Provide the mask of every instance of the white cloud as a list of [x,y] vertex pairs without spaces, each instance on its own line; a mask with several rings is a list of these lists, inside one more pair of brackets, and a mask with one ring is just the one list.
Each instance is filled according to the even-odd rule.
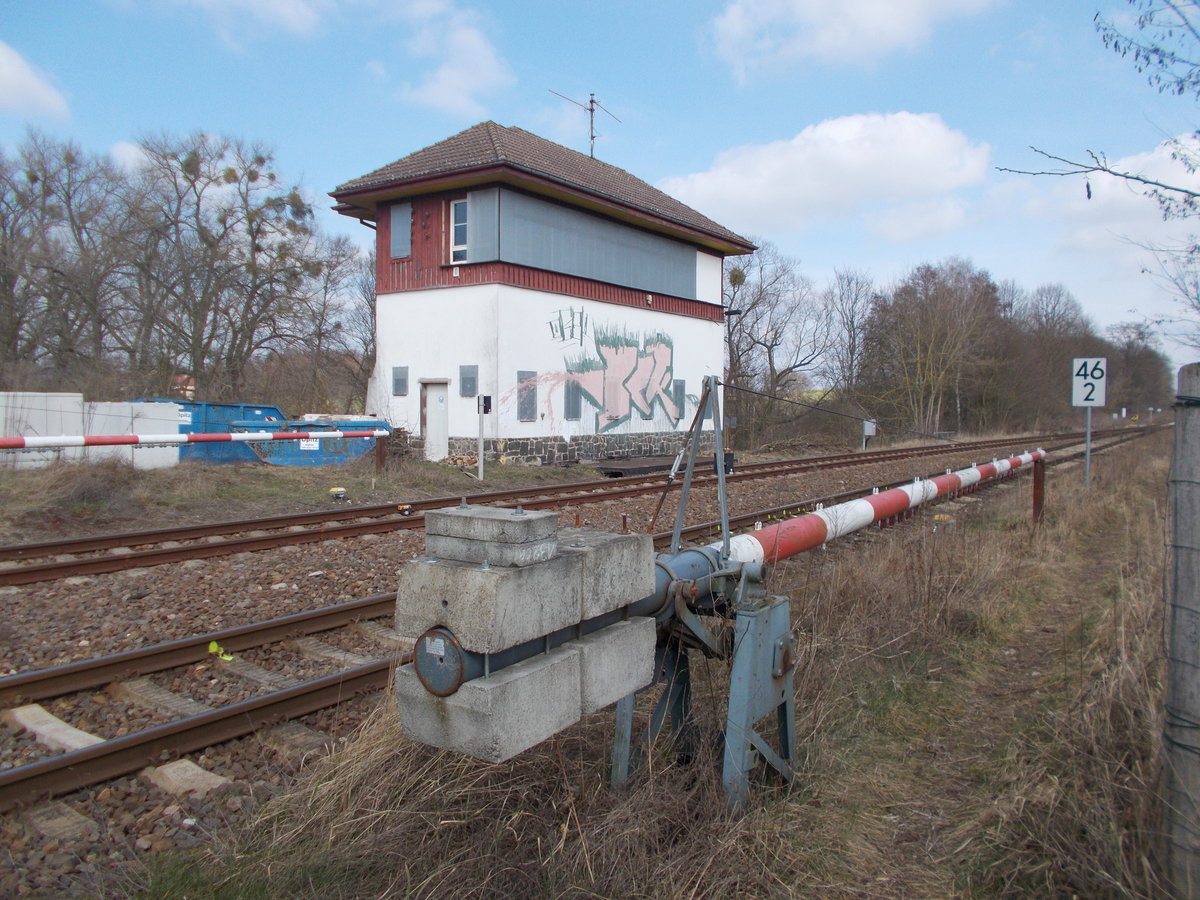
[[[407,67],[411,77],[400,82],[396,94],[404,101],[458,116],[480,116],[484,113],[483,96],[515,83],[515,75],[478,22],[479,14],[473,9],[461,8],[451,0],[255,0],[167,0],[177,6],[202,12],[225,42],[234,48],[259,33],[282,31],[303,38],[316,33],[324,19],[352,15],[371,20],[377,34],[377,48],[381,50],[393,28],[399,26],[406,35],[402,40],[404,60],[375,57],[364,62],[367,73],[381,82],[389,81],[389,72]],[[436,61],[422,72],[422,61]]]
[[237,45],[246,34],[248,28],[261,31],[283,31],[299,36],[310,36],[317,28],[323,15],[333,6],[330,0],[172,0],[176,5],[197,9],[211,21],[215,29],[228,44]]
[[[1140,251],[1140,246],[1174,246],[1197,228],[1192,220],[1164,219],[1157,203],[1145,195],[1146,188],[1120,178],[1103,174],[1088,175],[1091,192],[1090,199],[1080,177],[1067,178],[1054,185],[1047,199],[1044,211],[1062,218],[1065,229],[1062,246],[1085,250],[1111,249],[1115,238],[1130,247],[1130,255]],[[1200,190],[1200,172],[1189,172],[1184,164],[1171,156],[1172,144],[1164,142],[1150,151],[1111,161],[1112,168],[1152,180],[1193,190]],[[1200,146],[1191,135],[1182,135],[1176,140],[1195,157],[1200,156]]]
[[823,220],[868,216],[880,235],[895,240],[935,234],[956,226],[965,217],[965,203],[952,193],[985,180],[990,148],[947,126],[937,114],[895,113],[846,116],[809,126],[791,139],[732,148],[720,154],[709,171],[666,179],[659,187],[726,225],[747,233],[765,234],[775,230],[799,230]]
[[711,25],[718,55],[731,66],[740,81],[757,71],[805,59],[829,63],[866,63],[894,50],[920,46],[942,20],[978,13],[998,0],[841,0],[835,4],[822,0],[731,0]]
[[69,115],[68,105],[64,97],[44,76],[39,73],[14,49],[0,40],[0,110],[21,115],[46,116],[65,118]]
[[109,155],[117,166],[126,171],[135,171],[143,166],[147,161],[146,153],[139,144],[126,141],[121,141],[112,145],[109,149]]
[[407,14],[418,26],[409,44],[410,51],[418,57],[437,59],[442,61],[415,83],[405,83],[400,90],[401,99],[453,115],[476,117],[484,113],[483,96],[515,83],[516,79],[508,65],[476,22],[473,13],[457,9],[445,0],[427,0],[408,9]]
[[967,217],[967,205],[962,198],[954,196],[941,196],[888,207],[876,213],[869,213],[866,218],[870,230],[883,239],[897,243],[935,237],[951,232],[965,224]]
[[[1121,321],[1168,318],[1179,311],[1164,282],[1144,273],[1157,270],[1156,257],[1147,247],[1178,247],[1197,229],[1195,219],[1163,219],[1158,205],[1130,182],[1102,174],[1089,175],[1090,200],[1082,176],[1046,177],[1015,176],[997,179],[987,190],[983,211],[974,220],[991,226],[984,236],[967,237],[993,254],[993,274],[1015,278],[1029,290],[1042,283],[1063,282],[1082,303],[1085,310],[1102,328]],[[1192,189],[1200,189],[1200,174],[1189,173],[1181,163],[1171,158],[1169,145],[1164,144],[1145,152],[1110,161],[1115,168]],[[1038,157],[1017,163],[1027,169],[1056,169],[1060,166]],[[1180,349],[1168,341],[1167,349],[1181,364],[1195,354],[1179,355]]]

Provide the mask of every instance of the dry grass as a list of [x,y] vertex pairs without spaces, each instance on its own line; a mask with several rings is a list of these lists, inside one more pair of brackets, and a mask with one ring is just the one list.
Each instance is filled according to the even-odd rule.
[[[176,858],[158,869],[144,897],[588,897],[643,898],[1009,896],[1162,896],[1154,871],[1158,659],[1157,595],[1162,539],[1161,506],[1138,491],[1162,495],[1163,465],[1137,468],[1125,450],[1097,464],[1097,481],[1087,499],[1077,495],[1078,468],[1051,479],[1049,521],[1036,540],[1028,524],[1028,481],[980,501],[936,508],[954,522],[924,519],[777,567],[770,589],[790,595],[803,649],[795,676],[802,773],[790,790],[764,779],[745,814],[726,814],[715,759],[704,756],[682,767],[664,747],[623,793],[606,789],[612,718],[601,713],[504,765],[488,765],[415,745],[402,737],[396,716],[386,709],[368,723],[358,741],[313,769],[307,780],[263,808],[252,830],[213,850],[201,868]],[[719,721],[726,674],[719,664],[695,662],[695,701],[706,728]]]
[[1166,457],[1135,459],[1128,453],[1124,465],[1101,465],[1087,504],[1075,497],[1055,524],[1050,540],[1061,552],[1056,598],[1075,610],[1074,648],[1062,658],[1062,702],[1047,709],[1014,737],[1000,779],[1009,786],[996,802],[999,813],[987,832],[988,851],[980,883],[989,893],[1002,896],[1061,895],[1152,898],[1168,896],[1159,871],[1161,827],[1159,736],[1162,728],[1162,586],[1166,522],[1163,486],[1167,472]]
[[354,504],[372,504],[598,478],[596,471],[585,467],[488,466],[483,483],[459,468],[415,460],[392,460],[382,473],[376,471],[373,459],[365,458],[345,465],[314,467],[279,467],[253,464],[215,465],[187,463],[165,469],[143,470],[122,462],[64,462],[37,469],[0,469],[0,495],[6,499],[0,510],[0,542],[16,542],[106,530],[127,530],[322,509],[330,505],[329,488],[343,487]]

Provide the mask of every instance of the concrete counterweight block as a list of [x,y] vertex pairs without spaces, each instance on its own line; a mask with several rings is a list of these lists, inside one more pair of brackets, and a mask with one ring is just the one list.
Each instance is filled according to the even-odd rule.
[[650,684],[653,680],[656,638],[655,620],[648,617],[636,617],[605,628],[565,645],[578,648],[581,655],[581,714],[587,714],[597,711]]
[[485,677],[467,681],[451,696],[440,698],[424,690],[411,663],[397,669],[394,683],[403,729],[409,738],[438,747],[458,751],[485,761],[502,762],[550,737],[582,718],[651,683],[653,676],[656,628],[652,618],[634,618],[608,627]]
[[394,685],[403,728],[409,738],[440,748],[454,750],[488,762],[502,762],[552,736],[580,719],[580,653],[574,648],[562,647],[509,667],[496,674],[464,683],[456,693],[442,699],[425,691],[411,663],[396,669]]
[[445,560],[414,560],[403,563],[399,571],[395,631],[414,639],[432,627],[443,626],[451,631],[464,649],[479,653],[495,653],[579,622],[583,557],[579,555],[559,555],[549,560],[525,567],[482,567],[468,563]]
[[480,564],[486,562],[492,566],[527,566],[550,559],[556,552],[557,513],[545,511],[530,511],[474,506],[462,506],[427,512],[425,518],[425,547],[427,556]]
[[580,619],[586,620],[648,597],[655,592],[655,554],[651,535],[645,534],[620,534],[590,529],[565,528],[559,530],[559,549],[562,554],[581,556],[583,563],[582,605]]

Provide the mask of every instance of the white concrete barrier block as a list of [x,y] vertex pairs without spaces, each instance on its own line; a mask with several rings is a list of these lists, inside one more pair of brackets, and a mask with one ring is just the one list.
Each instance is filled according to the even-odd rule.
[[610,626],[565,645],[578,648],[581,655],[581,701],[583,714],[594,712],[650,684],[653,679],[656,639],[655,619],[647,617],[637,617]]
[[562,554],[581,557],[583,580],[581,590],[583,599],[581,619],[589,619],[640,600],[655,593],[655,555],[651,536],[646,534],[621,534],[590,529],[565,528],[559,530],[559,549]]
[[411,560],[400,567],[395,623],[396,631],[413,639],[434,626],[446,626],[465,649],[481,653],[494,653],[579,622],[581,617],[582,554],[564,554],[534,565],[522,567],[488,568],[447,560]]
[[579,720],[581,716],[580,682],[581,653],[568,645],[507,668],[491,676],[467,682],[453,695],[443,698],[428,693],[418,679],[412,663],[396,669],[394,683],[403,729],[410,738],[436,747],[457,751],[488,762],[502,762],[537,744]]
[[425,516],[425,547],[427,556],[479,564],[485,562],[495,566],[526,566],[549,560],[556,552],[557,513],[546,511],[530,511],[478,506],[461,506],[427,512]]

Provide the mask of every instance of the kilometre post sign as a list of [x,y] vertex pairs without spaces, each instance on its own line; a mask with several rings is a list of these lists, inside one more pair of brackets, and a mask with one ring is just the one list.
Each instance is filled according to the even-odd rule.
[[1093,358],[1074,358],[1072,365],[1072,405],[1076,407],[1104,407],[1106,400],[1107,357],[1097,357]]

